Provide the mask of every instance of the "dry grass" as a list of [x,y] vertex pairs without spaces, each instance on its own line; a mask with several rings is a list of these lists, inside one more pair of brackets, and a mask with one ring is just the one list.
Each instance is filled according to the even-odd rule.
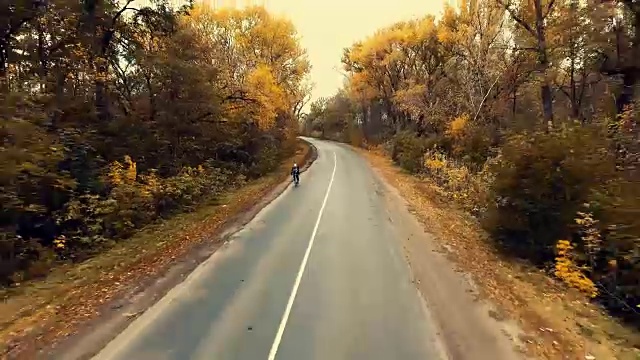
[[[30,343],[47,344],[72,333],[83,322],[96,316],[101,305],[115,298],[136,284],[160,274],[174,261],[187,255],[190,249],[204,241],[210,241],[228,219],[253,207],[258,201],[289,176],[289,166],[294,160],[303,165],[310,157],[310,148],[306,143],[300,142],[295,157],[286,160],[278,171],[252,182],[238,190],[228,194],[215,204],[204,204],[194,212],[176,216],[160,224],[149,226],[136,235],[104,253],[83,263],[56,268],[45,279],[28,282],[0,293],[4,300],[0,305],[0,344],[6,344],[0,351],[3,357],[11,350],[11,356],[33,350],[29,348]],[[27,344],[25,337],[35,334],[36,338]]]
[[605,314],[602,310],[588,302],[584,295],[565,287],[542,272],[524,264],[506,259],[497,253],[475,219],[441,196],[443,190],[427,179],[419,179],[408,174],[392,164],[391,160],[379,150],[374,149],[369,151],[361,150],[365,157],[381,175],[403,195],[430,233],[434,234],[450,252],[451,258],[465,271],[471,274],[482,290],[483,295],[498,305],[502,312],[519,321],[528,335],[523,341],[528,344],[529,353],[541,359],[584,359],[588,354],[598,359],[640,359],[640,353],[636,347],[640,346],[640,337],[638,333],[621,325]]

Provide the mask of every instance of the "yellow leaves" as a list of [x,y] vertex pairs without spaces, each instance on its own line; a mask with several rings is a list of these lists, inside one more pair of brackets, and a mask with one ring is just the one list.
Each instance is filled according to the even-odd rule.
[[54,239],[53,244],[54,244],[54,248],[58,250],[63,250],[66,246],[66,237],[63,235],[59,235],[58,237]]
[[292,111],[294,103],[298,100],[303,81],[310,68],[305,52],[300,46],[295,27],[289,20],[272,16],[261,7],[253,7],[242,9],[224,9],[216,10],[203,6],[197,6],[191,14],[183,19],[184,25],[195,32],[203,45],[202,63],[214,65],[217,76],[216,87],[222,94],[221,98],[238,98],[237,94],[243,94],[243,100],[236,100],[223,104],[226,118],[241,121],[249,119],[255,122],[263,129],[269,129],[273,124],[278,113]]
[[433,16],[428,16],[418,21],[415,25],[415,28],[412,33],[412,37],[409,39],[407,39],[408,45],[412,46],[417,45],[421,42],[430,39],[434,38],[437,33],[437,29],[435,19]]
[[370,91],[370,98],[377,97],[395,97],[394,102],[403,111],[409,112],[414,116],[422,115],[425,101],[423,97],[426,91],[419,87],[428,84],[430,88],[435,86],[434,78],[440,77],[439,69],[453,54],[449,49],[448,42],[454,41],[454,34],[457,24],[456,13],[450,8],[446,13],[444,19],[437,23],[433,16],[426,16],[420,19],[401,22],[380,30],[363,41],[353,44],[349,49],[345,50],[343,61],[346,70],[360,75],[349,80],[360,83],[353,88],[363,88],[362,84],[367,84]]
[[397,91],[394,95],[393,102],[398,108],[410,114],[416,118],[423,113],[426,107],[426,102],[427,86],[420,84],[410,84],[404,89]]
[[140,177],[141,182],[140,189],[140,193],[145,197],[151,197],[161,191],[162,187],[162,179],[159,178],[155,170],[153,170],[147,174]]
[[249,75],[247,79],[247,86],[249,95],[260,103],[262,109],[254,114],[254,119],[262,129],[269,129],[273,124],[277,115],[278,111],[286,111],[287,105],[284,91],[277,84],[270,67],[264,65],[260,65],[253,71]]
[[124,160],[124,164],[117,161],[112,162],[109,166],[108,174],[107,174],[109,181],[112,186],[116,186],[124,184],[130,184],[136,181],[137,175],[137,168],[136,164],[129,155],[125,155]]
[[437,36],[438,40],[442,43],[447,44],[453,43],[459,41],[458,34],[460,30],[460,16],[456,12],[454,8],[446,4],[443,16],[439,22],[437,28]]
[[432,172],[437,172],[444,168],[446,164],[446,161],[442,158],[434,158],[430,156],[426,156],[424,164],[427,169]]
[[233,8],[228,8],[214,9],[202,3],[196,3],[192,9],[190,10],[188,15],[186,15],[181,19],[183,24],[198,25],[214,23],[221,25],[232,22],[236,18],[238,17],[239,11]]
[[448,135],[455,139],[464,136],[469,124],[470,119],[468,114],[465,113],[460,116],[456,117],[449,125],[447,131],[447,135]]
[[484,172],[478,173],[472,173],[468,167],[450,158],[448,158],[442,153],[435,151],[427,151],[424,156],[424,166],[434,183],[440,186],[439,192],[444,196],[453,200],[468,210],[478,210],[479,205],[489,188],[490,181]]
[[565,240],[560,240],[556,243],[556,247],[557,255],[560,256],[566,256],[571,249],[573,248],[569,241]]
[[360,101],[365,100],[369,100],[375,98],[377,93],[375,88],[370,84],[367,76],[363,73],[355,73],[349,77],[349,80],[346,86],[346,91],[350,98],[355,99]]
[[115,161],[110,164],[108,174],[109,183],[113,186],[117,186],[123,183],[122,174],[123,167],[121,163],[117,161]]
[[126,167],[125,176],[127,182],[133,182],[136,180],[137,174],[137,167],[136,163],[132,161],[131,157],[127,155],[126,154],[124,159]]
[[556,244],[556,259],[554,275],[570,286],[579,290],[580,291],[585,293],[591,297],[596,297],[598,294],[598,290],[594,282],[585,275],[580,267],[574,262],[572,251],[574,248],[572,244],[567,240],[559,240]]
[[184,15],[181,20],[189,22],[190,21],[198,22],[204,17],[212,16],[216,14],[211,7],[207,6],[203,3],[195,3],[191,9],[188,15]]

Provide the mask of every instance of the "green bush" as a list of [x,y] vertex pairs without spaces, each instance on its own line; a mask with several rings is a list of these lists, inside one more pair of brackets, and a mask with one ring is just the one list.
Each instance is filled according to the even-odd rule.
[[275,140],[271,138],[266,138],[261,141],[260,151],[255,155],[253,165],[249,170],[248,175],[251,178],[257,178],[275,169],[279,165],[282,158],[282,152]]
[[445,133],[444,136],[434,139],[440,149],[450,157],[463,161],[468,166],[474,170],[479,171],[490,155],[492,145],[496,142],[498,132],[494,127],[486,124],[472,123],[468,115],[464,114],[451,120]]
[[25,240],[16,237],[10,232],[0,233],[0,253],[7,254],[17,251],[15,255],[5,258],[0,273],[3,277],[11,276],[24,279],[46,273],[45,265],[52,265],[56,256],[63,260],[81,261],[112,246],[114,242],[131,236],[140,228],[177,211],[188,211],[205,199],[215,199],[224,191],[245,181],[243,176],[234,176],[230,171],[217,168],[208,164],[194,168],[186,167],[175,176],[167,178],[157,177],[155,170],[143,175],[137,174],[136,163],[126,156],[124,163],[115,162],[111,165],[107,181],[109,188],[107,195],[91,194],[76,194],[60,209],[54,215],[59,233],[49,247],[45,247],[38,239]]
[[554,256],[554,246],[558,239],[570,239],[576,214],[584,204],[588,202],[594,191],[609,180],[615,177],[615,161],[608,150],[609,146],[606,139],[597,127],[568,126],[551,132],[537,132],[512,136],[506,143],[498,160],[493,167],[495,178],[491,191],[492,195],[484,221],[485,228],[494,234],[509,248],[537,263],[541,263],[552,260]]
[[393,137],[391,144],[391,159],[404,169],[412,173],[418,173],[424,171],[423,157],[428,148],[425,139],[421,138],[410,132],[402,132]]

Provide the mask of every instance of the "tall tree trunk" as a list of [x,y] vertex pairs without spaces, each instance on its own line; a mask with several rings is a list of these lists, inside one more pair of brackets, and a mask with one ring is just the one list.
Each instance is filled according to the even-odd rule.
[[497,0],[507,11],[516,22],[521,26],[532,36],[536,39],[537,46],[536,47],[538,70],[543,77],[542,84],[540,88],[540,94],[542,105],[543,118],[548,128],[552,127],[553,121],[553,100],[550,83],[548,77],[548,72],[550,65],[548,57],[548,50],[546,40],[545,18],[552,12],[554,1],[552,0],[547,4],[546,14],[543,10],[543,5],[541,0],[534,0],[535,26],[531,25],[524,20],[512,6],[511,1]]
[[8,42],[4,41],[5,40],[0,39],[0,92],[5,93],[9,93],[9,81],[7,68],[8,66],[8,59],[9,47]]
[[548,72],[550,64],[549,65],[544,20],[545,15],[543,13],[541,0],[535,0],[536,33],[537,34],[538,54],[538,61],[543,78],[543,83],[541,86],[541,98],[543,110],[543,117],[547,127],[551,128],[553,121],[553,110],[552,95],[547,72]]
[[624,67],[622,80],[623,79],[622,89],[616,100],[617,113],[620,114],[624,111],[626,107],[632,104],[634,100],[636,82],[638,82],[640,70],[640,10],[635,2],[630,5],[633,13],[634,33],[632,44],[632,55],[630,59],[631,64],[628,64]]

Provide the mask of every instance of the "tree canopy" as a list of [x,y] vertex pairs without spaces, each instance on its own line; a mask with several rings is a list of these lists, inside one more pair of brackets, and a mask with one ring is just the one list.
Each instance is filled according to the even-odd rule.
[[54,261],[82,260],[152,221],[193,205],[202,197],[216,197],[220,192],[271,171],[294,150],[300,109],[309,92],[306,79],[310,66],[291,21],[271,15],[261,7],[217,11],[198,5],[176,9],[161,0],[139,8],[133,2],[86,0],[78,2],[65,0],[4,1],[0,8],[0,162],[0,280],[9,283],[44,274]]
[[430,178],[449,191],[449,196],[480,218],[499,246],[542,266],[551,266],[559,278],[596,296],[612,309],[640,321],[636,307],[640,302],[640,292],[636,284],[640,275],[640,223],[637,216],[640,206],[640,145],[637,86],[640,63],[640,9],[635,1],[516,0],[461,0],[456,8],[447,6],[439,18],[430,15],[389,25],[345,49],[341,60],[349,82],[334,96],[313,103],[306,128],[312,135],[370,145],[383,145],[394,161],[407,170]]

